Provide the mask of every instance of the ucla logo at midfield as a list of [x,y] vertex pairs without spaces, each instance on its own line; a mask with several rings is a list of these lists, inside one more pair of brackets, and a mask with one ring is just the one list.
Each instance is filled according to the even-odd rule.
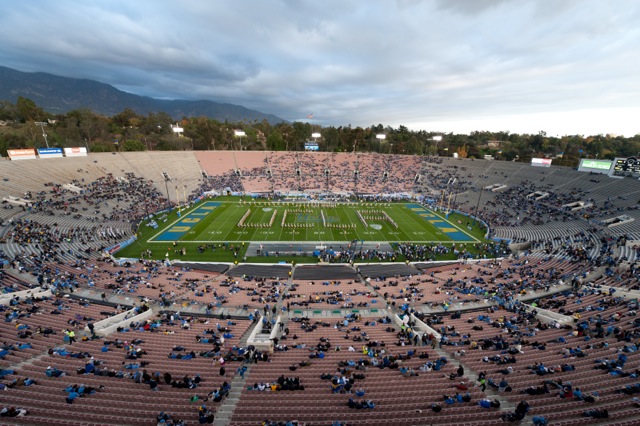
[[[296,217],[296,222],[301,223],[318,223],[322,222],[321,216],[317,214],[303,213],[298,213]],[[326,216],[326,223],[335,223],[340,222],[338,218],[334,216]]]

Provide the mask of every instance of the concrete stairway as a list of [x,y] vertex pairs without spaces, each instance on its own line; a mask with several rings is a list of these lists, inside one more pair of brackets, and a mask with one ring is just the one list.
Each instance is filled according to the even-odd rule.
[[[229,424],[232,416],[240,397],[242,391],[246,385],[246,381],[251,368],[251,364],[244,364],[247,368],[243,379],[239,374],[235,374],[233,379],[230,381],[231,389],[228,395],[217,410],[215,414],[214,426],[225,426]],[[249,327],[241,338],[238,346],[242,347],[246,347],[248,338],[257,324],[256,323]]]

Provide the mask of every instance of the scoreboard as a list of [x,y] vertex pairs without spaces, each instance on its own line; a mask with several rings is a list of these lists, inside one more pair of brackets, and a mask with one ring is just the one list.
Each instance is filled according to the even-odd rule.
[[319,146],[317,142],[307,141],[306,143],[305,141],[304,147],[305,151],[319,151]]
[[624,173],[640,174],[640,159],[633,157],[629,157],[627,158],[616,158],[614,165],[614,174],[626,174]]

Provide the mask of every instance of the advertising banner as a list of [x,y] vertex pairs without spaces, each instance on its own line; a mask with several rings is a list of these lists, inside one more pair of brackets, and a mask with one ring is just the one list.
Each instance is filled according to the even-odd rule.
[[12,161],[19,160],[32,159],[36,159],[36,150],[29,148],[31,149],[11,149],[7,150],[8,155]]
[[609,170],[611,166],[612,162],[607,160],[591,160],[583,159],[581,163],[581,167],[603,170]]
[[62,148],[39,148],[38,150],[37,148],[38,156],[41,158],[62,158],[63,156],[63,152]]
[[318,143],[314,142],[305,142],[304,147],[305,151],[319,151],[319,147]]
[[64,148],[64,152],[66,157],[85,156],[87,156],[87,149],[84,147],[74,147],[70,148]]
[[110,247],[104,250],[110,255],[126,247],[131,244],[136,240],[135,236],[128,238],[127,240]]
[[549,159],[537,158],[532,158],[531,162],[531,166],[542,167],[550,167],[553,160]]
[[578,168],[578,171],[607,174],[611,170],[613,162],[608,160],[581,159],[580,164]]

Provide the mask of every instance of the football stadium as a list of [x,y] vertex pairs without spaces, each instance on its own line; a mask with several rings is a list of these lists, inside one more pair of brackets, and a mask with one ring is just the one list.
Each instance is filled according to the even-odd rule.
[[529,163],[400,154],[262,151],[208,151],[91,153],[69,148],[69,154],[52,159],[34,152],[9,152],[12,161],[0,161],[3,203],[0,213],[2,304],[0,379],[4,424],[59,425],[354,425],[638,424],[639,363],[638,320],[639,182],[633,175],[634,157],[595,162],[584,159],[576,170],[536,158]]

